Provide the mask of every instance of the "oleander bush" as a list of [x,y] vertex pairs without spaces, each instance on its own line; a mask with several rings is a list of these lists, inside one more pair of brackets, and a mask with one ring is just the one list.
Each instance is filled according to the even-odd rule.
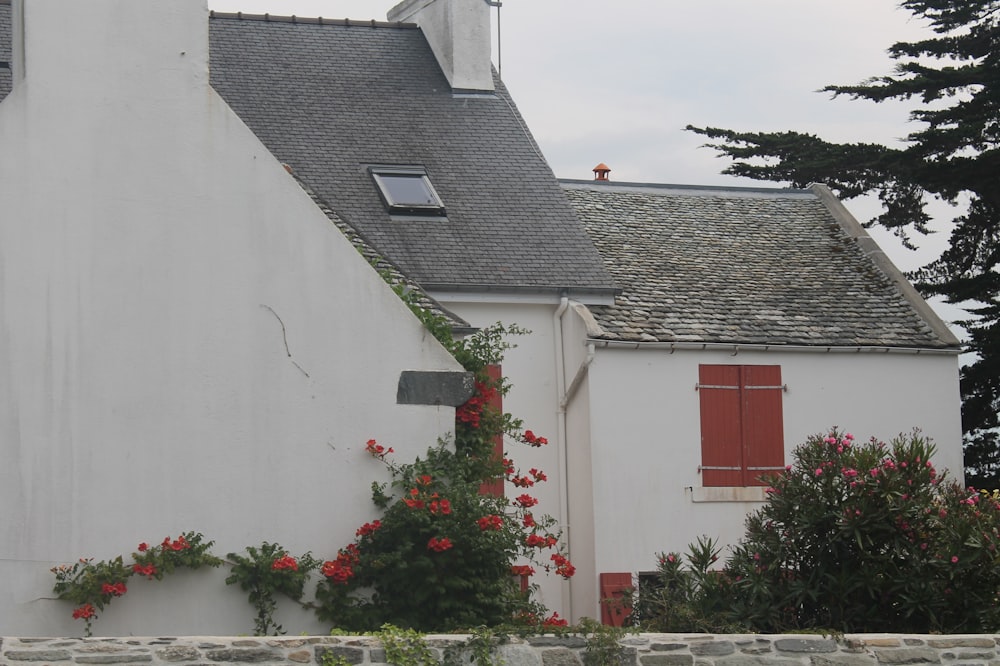
[[[858,444],[851,435],[836,430],[825,436],[814,436],[794,450],[792,464],[782,473],[770,477],[766,504],[747,518],[745,535],[732,550],[724,567],[713,573],[700,566],[681,568],[678,554],[661,566],[660,578],[676,608],[659,619],[665,626],[686,612],[713,626],[741,626],[752,631],[773,633],[797,630],[829,630],[842,632],[991,633],[1000,629],[1000,553],[1000,504],[997,497],[946,480],[933,466],[934,446],[917,431],[898,437],[888,444],[873,440]],[[646,628],[656,629],[655,618],[639,615]]]

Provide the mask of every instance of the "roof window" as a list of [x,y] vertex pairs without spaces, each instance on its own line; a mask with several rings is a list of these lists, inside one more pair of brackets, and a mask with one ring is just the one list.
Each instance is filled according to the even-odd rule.
[[369,169],[383,199],[392,214],[431,216],[444,216],[446,212],[443,204],[431,183],[424,169],[420,167],[373,166]]

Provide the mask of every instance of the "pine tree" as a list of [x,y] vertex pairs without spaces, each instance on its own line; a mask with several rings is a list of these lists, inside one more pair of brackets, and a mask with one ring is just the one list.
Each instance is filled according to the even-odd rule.
[[715,141],[709,145],[735,161],[723,172],[763,180],[787,182],[796,188],[823,181],[844,199],[875,193],[885,210],[871,222],[893,230],[908,246],[912,232],[928,233],[927,201],[933,197],[957,205],[948,247],[939,258],[910,275],[925,296],[942,295],[949,303],[976,302],[967,308],[974,317],[963,323],[969,335],[968,348],[977,359],[961,369],[962,414],[967,481],[982,487],[1000,487],[1000,227],[1000,0],[904,0],[900,6],[928,22],[934,36],[920,41],[894,43],[887,52],[897,62],[893,73],[848,86],[828,85],[824,92],[877,102],[894,99],[918,103],[910,116],[920,128],[909,134],[901,148],[871,143],[831,143],[809,134],[795,132],[751,133],[715,128],[687,127]]

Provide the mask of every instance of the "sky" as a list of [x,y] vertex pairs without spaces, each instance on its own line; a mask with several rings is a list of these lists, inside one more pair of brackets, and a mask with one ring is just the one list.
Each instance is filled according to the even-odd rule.
[[[500,66],[503,79],[557,177],[589,179],[596,164],[607,163],[614,181],[709,185],[768,185],[719,174],[728,162],[702,146],[704,138],[683,129],[687,124],[756,131],[797,130],[835,141],[878,141],[894,144],[917,128],[908,121],[908,104],[855,101],[816,91],[827,84],[855,84],[869,77],[890,73],[893,65],[885,50],[891,43],[930,36],[929,28],[889,0],[503,0],[500,16]],[[207,0],[215,11],[383,20],[395,0]],[[874,228],[871,232],[901,270],[911,270],[936,257],[948,239],[943,231],[919,242],[920,252],[906,250],[889,234]],[[846,205],[863,222],[878,212],[876,202],[857,200]],[[497,64],[497,9],[493,10],[494,64]],[[944,220],[951,216],[945,205],[935,209]]]

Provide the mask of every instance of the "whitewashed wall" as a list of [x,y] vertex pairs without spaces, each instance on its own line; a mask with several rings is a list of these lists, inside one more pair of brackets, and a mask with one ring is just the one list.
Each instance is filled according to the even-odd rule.
[[936,466],[962,477],[961,433],[958,404],[957,359],[954,355],[879,353],[742,352],[734,356],[731,351],[633,350],[600,348],[590,369],[591,452],[594,480],[595,544],[597,572],[654,570],[656,551],[683,550],[702,533],[730,545],[743,534],[743,513],[760,505],[753,502],[693,502],[701,481],[698,469],[700,462],[699,393],[695,390],[699,364],[780,364],[783,381],[789,389],[783,394],[783,418],[787,462],[792,449],[810,436],[838,425],[862,441],[874,436],[885,441],[918,427],[937,444]]
[[[204,0],[29,0],[16,0],[15,13],[25,19],[24,55],[14,67],[24,73],[0,107],[0,548],[0,624],[9,634],[54,635],[79,632],[66,603],[47,600],[53,580],[47,568],[82,557],[107,558],[188,530],[204,531],[222,553],[266,540],[328,556],[353,538],[356,526],[373,515],[369,484],[383,472],[363,451],[371,436],[411,458],[453,427],[454,409],[395,405],[399,371],[459,369],[208,84],[207,12]],[[116,601],[98,625],[107,634],[247,633],[252,627],[249,608],[237,592],[218,594],[222,573],[182,575],[182,581],[157,588]],[[208,601],[191,602],[215,575]]]
[[[760,502],[694,502],[694,488],[700,488],[700,406],[696,385],[699,364],[778,364],[788,391],[784,394],[783,413],[787,460],[792,449],[813,434],[838,425],[863,440],[873,436],[886,440],[918,427],[938,444],[937,467],[961,475],[962,461],[957,358],[951,354],[770,352],[693,351],[645,350],[597,347],[581,383],[566,408],[565,426],[560,421],[556,353],[563,357],[564,391],[588,359],[586,323],[572,304],[556,325],[557,303],[530,303],[525,300],[519,303],[448,302],[449,307],[479,327],[498,320],[531,328],[533,334],[515,340],[519,347],[509,352],[503,369],[515,385],[504,406],[540,434],[564,433],[566,447],[528,453],[523,465],[565,469],[564,486],[551,483],[538,493],[544,509],[566,525],[571,555],[578,571],[571,584],[543,581],[543,600],[568,618],[599,617],[598,573],[653,570],[657,551],[683,550],[703,533],[730,545],[744,533],[744,516]],[[558,349],[554,337],[561,326],[564,344]]]

